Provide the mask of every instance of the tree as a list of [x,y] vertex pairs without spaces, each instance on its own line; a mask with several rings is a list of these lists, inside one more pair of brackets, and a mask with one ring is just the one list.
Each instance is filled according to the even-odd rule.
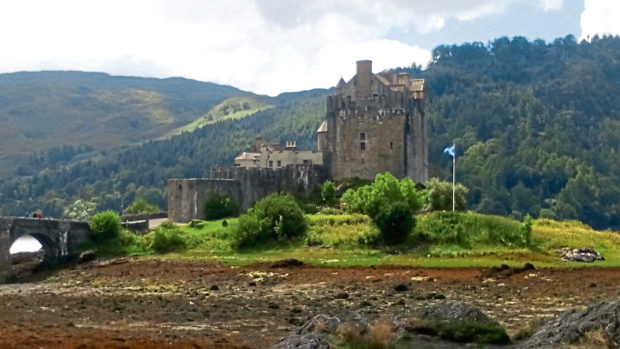
[[240,210],[239,206],[235,200],[231,196],[227,195],[219,195],[215,194],[205,204],[204,212],[204,216],[206,220],[215,220],[230,217],[234,217],[238,215]]
[[151,204],[145,199],[140,197],[135,199],[129,206],[125,211],[125,213],[134,215],[141,214],[147,214],[158,213],[162,210],[155,204]]
[[365,214],[374,219],[379,212],[381,207],[394,202],[405,202],[413,213],[422,208],[422,194],[415,188],[415,184],[409,177],[399,180],[387,171],[385,174],[378,174],[372,183],[355,189],[349,189],[343,195],[341,200],[348,212],[356,212]]
[[[441,181],[437,178],[433,178],[427,183],[428,209],[431,211],[438,211],[443,210],[447,211],[452,210],[452,183],[450,182]],[[455,186],[455,209],[458,211],[464,211],[466,208],[466,196],[468,189],[460,183]]]
[[247,213],[240,216],[238,225],[233,232],[234,245],[237,247],[249,246],[258,243],[278,239],[282,240],[288,238],[299,236],[305,233],[307,229],[307,222],[302,210],[292,196],[288,195],[283,195],[275,193],[266,197],[249,209]]
[[97,206],[97,202],[78,199],[72,204],[66,208],[63,213],[63,217],[75,220],[80,220],[85,221],[90,220],[95,212]]
[[323,201],[327,204],[329,204],[333,202],[335,198],[336,190],[335,186],[333,182],[329,180],[326,180],[321,187],[321,194]]
[[403,201],[397,201],[381,207],[377,215],[374,220],[381,233],[381,235],[386,242],[392,244],[402,243],[415,225],[415,218],[412,213],[408,204]]
[[90,231],[92,240],[96,242],[105,242],[116,238],[120,235],[121,227],[121,219],[119,213],[109,210],[95,214],[89,224]]

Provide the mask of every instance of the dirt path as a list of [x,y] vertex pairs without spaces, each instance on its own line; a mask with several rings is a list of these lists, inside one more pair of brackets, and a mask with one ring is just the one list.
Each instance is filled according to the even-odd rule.
[[[599,300],[620,298],[620,269],[587,268],[570,270],[530,270],[513,275],[503,272],[493,273],[480,269],[438,269],[395,267],[357,268],[320,268],[308,267],[275,269],[265,265],[233,268],[217,264],[154,261],[112,264],[90,263],[74,269],[60,271],[46,281],[32,284],[0,285],[0,348],[150,348],[154,347],[195,348],[241,347],[265,348],[275,343],[293,329],[318,313],[336,314],[351,311],[363,311],[375,317],[387,317],[412,313],[420,305],[442,298],[462,300],[475,304],[507,327],[509,333],[514,333],[532,320],[550,316],[568,308],[585,306]],[[396,291],[395,286],[406,285],[406,291]]]

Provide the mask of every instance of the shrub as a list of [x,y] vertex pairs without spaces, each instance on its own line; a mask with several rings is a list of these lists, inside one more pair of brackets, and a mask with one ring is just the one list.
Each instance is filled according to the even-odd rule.
[[90,232],[92,240],[99,243],[117,238],[119,236],[121,229],[121,220],[120,216],[117,212],[110,210],[102,212],[95,214],[89,224]]
[[238,224],[233,234],[235,240],[233,245],[240,247],[275,239],[283,239],[301,235],[305,233],[307,229],[307,222],[303,212],[295,200],[290,195],[271,194],[260,201],[245,214],[240,216]]
[[324,202],[328,204],[334,202],[335,198],[336,190],[335,186],[333,182],[329,180],[328,180],[323,183],[323,184],[321,188],[321,195]]
[[544,208],[539,211],[539,218],[548,219],[555,219],[555,214],[552,209]]
[[523,237],[523,242],[526,246],[530,246],[532,241],[532,231],[533,221],[532,217],[528,214],[524,219],[521,229],[522,229]]
[[440,211],[426,215],[425,219],[421,219],[416,232],[420,235],[420,239],[442,244],[450,244],[457,245],[464,248],[470,248],[473,243],[479,243],[491,246],[525,246],[525,242],[524,238],[522,225],[518,222],[505,217],[479,214],[471,212],[463,213],[464,212]]
[[162,210],[155,204],[151,204],[144,198],[136,198],[125,211],[126,213],[131,214],[145,214],[158,213]]
[[363,186],[356,189],[349,189],[343,195],[341,200],[345,209],[349,212],[363,213],[374,219],[379,212],[380,208],[388,204],[399,201],[407,203],[411,211],[415,212],[422,207],[422,197],[421,192],[417,190],[414,182],[409,178],[397,179],[391,174],[386,172],[385,174],[378,174],[370,185]]
[[186,243],[183,238],[181,230],[171,222],[165,222],[155,229],[153,237],[151,244],[151,248],[158,253],[165,253],[182,250],[186,248]]
[[426,223],[426,232],[429,236],[429,240],[445,244],[453,244],[465,247],[469,247],[470,243],[465,222],[465,214],[460,212],[444,211],[436,212],[427,218]]
[[224,218],[233,217],[238,216],[240,211],[239,206],[235,200],[231,196],[227,195],[220,195],[216,194],[209,199],[205,204],[204,212],[204,216],[206,220],[216,220]]
[[374,220],[381,233],[382,238],[388,243],[394,244],[403,242],[415,225],[415,218],[412,214],[408,204],[402,201],[398,201],[382,207]]
[[[452,183],[438,180],[437,178],[432,178],[427,184],[427,193],[428,209],[431,211],[452,210]],[[466,208],[466,196],[468,189],[461,184],[456,184],[455,191],[455,209],[458,211],[464,211]]]

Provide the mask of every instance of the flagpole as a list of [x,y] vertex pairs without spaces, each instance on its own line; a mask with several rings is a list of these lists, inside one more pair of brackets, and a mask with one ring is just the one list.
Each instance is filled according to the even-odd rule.
[[455,174],[456,152],[453,157],[453,187],[452,200],[453,202],[452,207],[452,211],[455,211]]

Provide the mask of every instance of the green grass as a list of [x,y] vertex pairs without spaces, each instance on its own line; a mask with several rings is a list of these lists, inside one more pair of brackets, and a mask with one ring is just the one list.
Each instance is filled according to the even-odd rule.
[[[438,232],[429,231],[433,224],[433,214],[418,216],[418,223],[411,237],[403,244],[396,246],[385,246],[378,239],[378,231],[367,216],[357,214],[327,215],[321,214],[307,215],[309,226],[307,235],[285,241],[276,241],[235,251],[231,246],[231,237],[237,218],[226,219],[228,225],[222,224],[224,220],[208,221],[198,221],[178,228],[186,246],[186,250],[160,255],[156,254],[150,247],[154,233],[126,240],[125,244],[106,247],[113,255],[126,254],[171,260],[202,261],[215,261],[237,266],[263,262],[267,263],[283,259],[294,258],[317,266],[336,267],[383,265],[460,268],[469,267],[488,267],[506,264],[517,267],[531,261],[536,267],[620,267],[620,233],[609,231],[597,231],[579,222],[559,222],[547,220],[535,220],[532,234],[534,241],[532,246],[524,246],[509,239],[501,239],[502,235],[517,237],[521,227],[521,222],[502,217],[472,213],[467,213],[463,215],[467,243],[445,243],[432,235]],[[562,262],[555,251],[564,246],[575,247],[592,246],[604,255],[606,260],[593,263]]]
[[255,98],[249,97],[232,97],[227,99],[210,110],[209,112],[195,120],[189,124],[174,130],[165,135],[164,137],[169,137],[180,134],[184,132],[192,132],[197,129],[223,120],[240,119],[256,113],[273,107],[274,106],[265,104]]

